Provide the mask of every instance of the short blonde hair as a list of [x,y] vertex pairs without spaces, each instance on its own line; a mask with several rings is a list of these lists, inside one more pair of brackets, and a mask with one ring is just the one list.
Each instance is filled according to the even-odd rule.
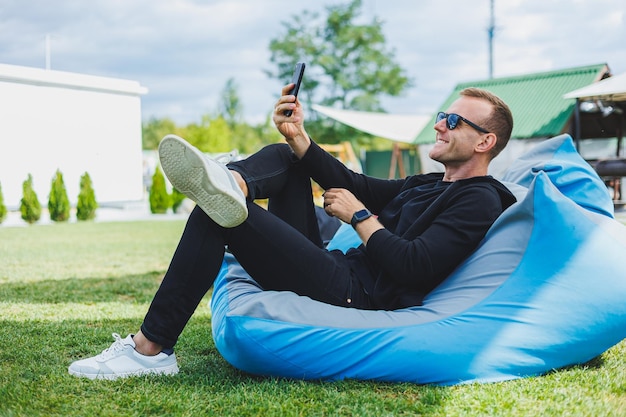
[[513,127],[513,116],[508,106],[504,101],[494,94],[486,90],[474,87],[470,87],[462,90],[459,94],[463,96],[476,98],[484,100],[488,102],[492,105],[492,113],[489,118],[484,121],[475,121],[481,126],[490,132],[494,133],[497,138],[496,144],[491,152],[491,159],[495,158],[506,146],[510,138]]

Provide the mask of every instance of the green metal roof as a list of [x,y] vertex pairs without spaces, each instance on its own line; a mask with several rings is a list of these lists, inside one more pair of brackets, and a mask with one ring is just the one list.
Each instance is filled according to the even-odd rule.
[[[497,78],[480,81],[459,83],[452,93],[444,102],[438,111],[445,111],[459,96],[459,92],[468,87],[478,87],[492,92],[504,100],[509,106],[513,114],[514,124],[512,135],[513,139],[542,138],[551,137],[563,133],[573,113],[575,103],[574,99],[563,99],[564,94],[592,83],[601,79],[608,70],[606,63],[582,67],[503,78]],[[435,137],[433,128],[435,121],[436,111],[430,122],[417,136],[414,143],[419,144],[432,143]]]

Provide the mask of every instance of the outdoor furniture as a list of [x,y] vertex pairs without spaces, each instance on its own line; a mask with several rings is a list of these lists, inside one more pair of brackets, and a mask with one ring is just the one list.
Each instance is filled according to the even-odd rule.
[[[290,292],[264,291],[243,269],[232,256],[228,256],[216,281],[211,302],[213,337],[216,347],[226,360],[234,366],[251,374],[312,380],[356,379],[448,385],[472,382],[492,382],[537,375],[559,368],[589,361],[626,337],[626,270],[623,264],[623,255],[626,249],[626,227],[614,219],[612,202],[601,179],[576,151],[573,141],[567,134],[541,143],[516,161],[502,179],[518,198],[518,202],[506,210],[494,224],[477,250],[425,299],[422,306],[393,311],[367,311],[327,305]],[[329,247],[344,249],[359,242],[350,226],[342,226]]]

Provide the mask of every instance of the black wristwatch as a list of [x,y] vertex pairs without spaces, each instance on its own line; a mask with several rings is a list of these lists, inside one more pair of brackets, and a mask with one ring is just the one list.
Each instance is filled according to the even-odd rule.
[[358,211],[353,215],[353,216],[350,223],[353,228],[355,228],[357,224],[367,219],[372,216],[372,213],[367,209],[363,209]]

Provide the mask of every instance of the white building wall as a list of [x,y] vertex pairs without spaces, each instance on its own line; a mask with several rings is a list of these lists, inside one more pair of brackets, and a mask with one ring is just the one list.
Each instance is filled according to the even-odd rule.
[[46,207],[53,177],[58,168],[62,173],[71,204],[76,204],[81,176],[87,171],[92,180],[98,203],[103,205],[142,200],[143,196],[143,164],[141,138],[141,107],[140,96],[148,91],[136,82],[54,71],[4,65],[0,65],[0,182],[6,206],[10,209],[17,209],[23,194],[22,185],[29,173],[33,176],[34,187],[42,206]]

